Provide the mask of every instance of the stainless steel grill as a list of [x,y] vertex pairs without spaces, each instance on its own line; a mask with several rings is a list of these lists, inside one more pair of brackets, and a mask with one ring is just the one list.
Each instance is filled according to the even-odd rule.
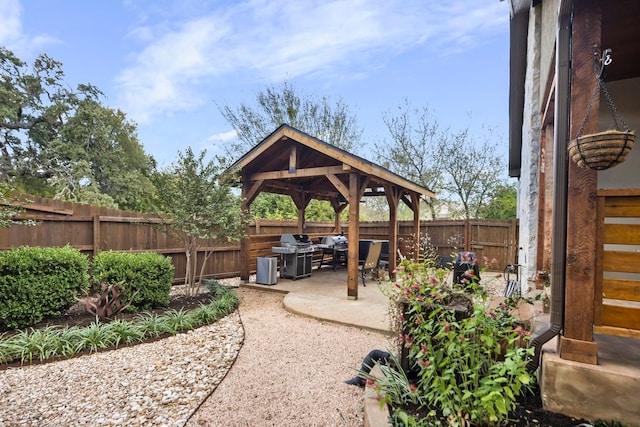
[[320,264],[318,268],[321,268],[324,262],[325,255],[332,255],[332,264],[334,271],[337,264],[346,261],[348,242],[346,237],[342,235],[337,235],[335,236],[326,236],[322,237],[319,245],[318,246],[322,251],[322,255]]
[[306,277],[311,275],[313,252],[317,250],[317,246],[313,245],[308,235],[304,234],[281,234],[280,246],[271,248],[274,253],[280,254],[281,258],[280,275],[281,278],[290,278],[294,280],[301,277]]

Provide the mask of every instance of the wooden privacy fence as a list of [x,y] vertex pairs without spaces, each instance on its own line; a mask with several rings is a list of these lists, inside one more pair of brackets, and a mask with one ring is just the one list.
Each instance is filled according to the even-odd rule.
[[[0,250],[23,246],[58,247],[70,245],[91,257],[102,251],[143,252],[156,252],[171,257],[175,268],[175,282],[184,281],[186,258],[182,243],[163,232],[164,228],[156,216],[132,212],[29,196],[33,203],[26,206],[26,213],[22,217],[39,221],[39,226],[18,225],[0,230]],[[498,260],[496,268],[502,270],[509,263],[515,262],[517,239],[517,221],[506,221],[473,220],[469,221],[421,221],[421,234],[428,237],[431,245],[443,256],[462,251],[475,251],[481,261],[484,256]],[[250,226],[250,271],[256,271],[256,257],[273,255],[271,248],[278,245],[282,233],[297,233],[297,221],[277,221],[256,219]],[[240,272],[240,245],[218,244],[211,241],[204,243],[206,247],[214,249],[214,253],[210,259],[204,271],[205,277],[221,278],[238,276]],[[360,234],[363,239],[388,239],[388,221],[376,222],[364,222],[360,224]],[[310,222],[305,224],[304,233],[308,234],[317,243],[321,236],[334,234],[334,223]],[[399,222],[399,235],[402,240],[400,247],[405,253],[406,243],[412,239],[412,221]],[[321,255],[318,251],[313,258],[318,262]],[[344,224],[343,231],[348,233],[348,224]]]
[[633,190],[598,190],[598,232],[597,241],[602,243],[598,245],[596,257],[595,313],[594,314],[595,332],[616,335],[640,337],[640,277],[640,189]]

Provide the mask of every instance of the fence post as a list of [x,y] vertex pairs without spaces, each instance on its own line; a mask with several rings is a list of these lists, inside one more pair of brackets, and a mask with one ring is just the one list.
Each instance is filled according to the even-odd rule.
[[468,218],[464,222],[464,251],[466,252],[470,252],[472,247],[472,235],[471,222]]
[[100,236],[101,227],[100,214],[93,214],[93,245],[92,252],[94,257],[97,256],[100,250],[100,244],[101,234]]

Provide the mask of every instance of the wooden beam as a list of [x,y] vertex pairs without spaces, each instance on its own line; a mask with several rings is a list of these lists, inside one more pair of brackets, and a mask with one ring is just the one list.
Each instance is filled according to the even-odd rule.
[[[246,282],[249,282],[250,268],[250,251],[249,224],[245,231],[245,237],[240,240],[240,279]],[[244,213],[249,211],[250,203],[247,198],[247,194],[249,189],[245,182],[242,187],[241,192],[241,209]]]
[[349,198],[349,190],[347,186],[343,184],[341,180],[334,174],[327,174],[326,177],[344,198],[347,199]]
[[597,344],[593,341],[586,341],[566,338],[563,335],[560,339],[560,356],[562,359],[591,364],[596,365],[598,364]]
[[420,251],[420,211],[419,194],[411,192],[411,201],[414,207],[413,212],[413,222],[414,244],[414,259],[417,263],[419,261]]
[[344,174],[345,172],[341,166],[326,166],[324,167],[316,167],[291,170],[292,169],[286,170],[263,172],[259,172],[249,175],[248,179],[252,181],[259,180],[272,180],[296,178],[300,178],[320,176],[325,176],[331,174],[335,175],[338,174]]
[[414,209],[412,201],[408,198],[406,194],[403,194],[400,199],[403,202],[413,211]]
[[348,275],[347,290],[348,298],[356,300],[358,297],[358,288],[359,270],[358,266],[359,238],[359,205],[360,195],[359,176],[356,172],[349,175],[349,217],[348,240],[347,275]]
[[[567,222],[567,254],[564,337],[561,341],[561,358],[597,364],[597,348],[593,338],[596,274],[596,263],[595,256],[597,249],[596,233],[597,229],[597,171],[578,167],[573,161],[569,161],[568,172],[568,189],[567,208],[569,220]],[[600,44],[601,30],[600,8],[591,0],[575,2],[572,42],[572,59],[570,135],[575,138],[585,116],[595,83],[593,61],[593,45]],[[584,126],[584,134],[598,132],[598,114],[599,106],[596,104],[591,106],[591,112]],[[558,141],[561,145],[567,141]]]
[[339,197],[334,197],[329,200],[334,210],[335,215],[334,222],[334,228],[333,233],[337,234],[341,232],[341,214],[344,209],[348,206],[348,203],[340,203]]
[[385,187],[385,193],[389,208],[389,229],[388,233],[389,247],[389,262],[388,267],[390,278],[394,279],[393,271],[396,269],[396,258],[398,242],[398,206],[403,192],[397,187],[387,184]]
[[[259,193],[260,189],[264,182],[264,180],[257,180],[259,181],[253,182],[253,183],[247,191],[246,193],[247,203],[250,204],[253,202]],[[249,182],[245,183],[249,185]]]
[[296,146],[295,144],[291,146],[289,158],[289,166],[288,170],[289,174],[295,174],[297,170],[297,163],[298,165],[297,158],[297,144]]

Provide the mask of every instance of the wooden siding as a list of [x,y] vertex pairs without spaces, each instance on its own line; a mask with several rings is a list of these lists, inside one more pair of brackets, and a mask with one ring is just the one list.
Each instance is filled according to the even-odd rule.
[[601,261],[599,265],[595,312],[595,328],[596,332],[618,335],[640,337],[640,194],[640,190],[599,190],[599,208],[598,223],[601,236]]

